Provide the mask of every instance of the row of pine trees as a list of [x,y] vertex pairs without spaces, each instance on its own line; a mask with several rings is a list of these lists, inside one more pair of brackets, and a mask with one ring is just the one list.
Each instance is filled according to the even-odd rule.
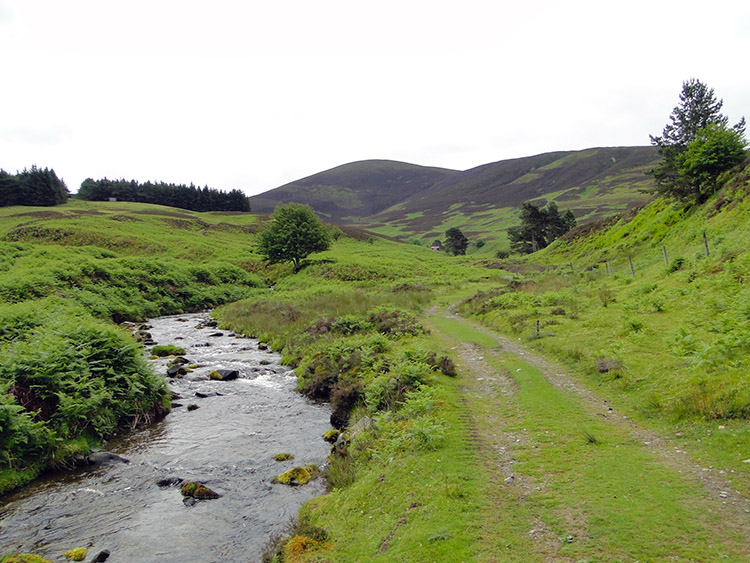
[[[141,183],[134,180],[110,180],[106,178],[95,180],[88,178],[82,183],[76,198],[92,201],[107,201],[111,199],[122,201],[148,203],[180,208],[199,212],[210,211],[250,212],[249,198],[240,190],[222,191],[206,186],[202,188],[194,186],[160,182],[156,183],[149,182]],[[0,169],[0,207],[17,205],[32,206],[53,206],[65,203],[70,195],[65,182],[57,176],[53,169],[34,167],[12,174]]]
[[17,205],[40,206],[52,206],[65,203],[69,196],[68,190],[63,180],[58,177],[53,169],[33,167],[26,169],[13,175],[0,168],[0,207]]
[[189,186],[162,182],[154,183],[150,182],[140,183],[134,180],[112,180],[105,178],[98,180],[88,178],[82,182],[77,197],[81,199],[92,201],[105,201],[114,198],[120,201],[128,201],[162,205],[201,212],[208,211],[225,211],[250,212],[249,198],[240,190],[236,189],[226,192],[206,186],[202,188],[193,185]]

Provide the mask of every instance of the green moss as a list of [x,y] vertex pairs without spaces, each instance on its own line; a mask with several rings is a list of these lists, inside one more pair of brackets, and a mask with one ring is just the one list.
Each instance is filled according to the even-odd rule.
[[307,483],[312,479],[319,475],[320,469],[315,465],[309,465],[296,467],[276,477],[272,482],[294,486],[303,485]]
[[88,552],[88,549],[84,547],[80,547],[69,550],[63,555],[67,560],[72,561],[82,561],[85,559]]
[[211,370],[209,374],[209,378],[213,380],[219,380],[219,381],[223,379],[221,375],[215,370]]
[[8,554],[1,557],[0,559],[0,563],[52,563],[52,562],[37,555],[31,554]]
[[279,453],[274,456],[274,460],[278,462],[280,462],[294,459],[294,455],[290,453]]
[[172,345],[157,345],[152,348],[152,355],[159,357],[172,356],[177,356],[185,354],[185,349]]

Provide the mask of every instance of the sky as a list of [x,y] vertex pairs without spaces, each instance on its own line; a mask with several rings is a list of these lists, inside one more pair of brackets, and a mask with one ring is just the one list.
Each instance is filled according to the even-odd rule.
[[750,41],[750,3],[745,0],[660,0],[617,2],[570,0],[379,0],[275,0],[0,0],[0,168],[12,173],[34,165],[53,168],[74,193],[85,178],[119,178],[189,184],[257,194],[342,164],[365,159],[387,159],[461,170],[496,161],[555,151],[607,146],[649,145],[649,134],[659,135],[678,101],[683,81],[696,77],[714,89],[731,124],[750,114],[750,81],[746,72]]

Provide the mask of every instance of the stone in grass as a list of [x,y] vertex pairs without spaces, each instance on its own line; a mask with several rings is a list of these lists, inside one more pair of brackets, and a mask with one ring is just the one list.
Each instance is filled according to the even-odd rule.
[[78,547],[65,552],[64,557],[69,561],[82,561],[87,557],[88,549],[84,547]]
[[218,370],[212,370],[209,374],[209,378],[213,380],[222,381],[227,381],[239,378],[239,374],[238,370],[226,369],[220,369]]
[[316,465],[309,465],[296,467],[274,478],[272,482],[293,486],[297,486],[307,484],[312,479],[316,477],[320,474],[320,468]]
[[186,497],[190,497],[199,500],[220,498],[220,495],[203,484],[199,482],[190,481],[183,484],[181,488],[181,494]]
[[278,462],[289,461],[287,460],[292,460],[294,459],[294,455],[290,453],[279,453],[274,456],[274,460]]

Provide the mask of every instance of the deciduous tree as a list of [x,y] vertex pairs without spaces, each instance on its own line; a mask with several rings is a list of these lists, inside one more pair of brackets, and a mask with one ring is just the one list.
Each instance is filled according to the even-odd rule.
[[331,246],[331,237],[325,226],[308,205],[291,203],[284,205],[280,205],[276,207],[271,217],[271,224],[260,234],[259,251],[270,263],[292,262],[296,273],[300,270],[302,261],[312,253],[326,251]]

